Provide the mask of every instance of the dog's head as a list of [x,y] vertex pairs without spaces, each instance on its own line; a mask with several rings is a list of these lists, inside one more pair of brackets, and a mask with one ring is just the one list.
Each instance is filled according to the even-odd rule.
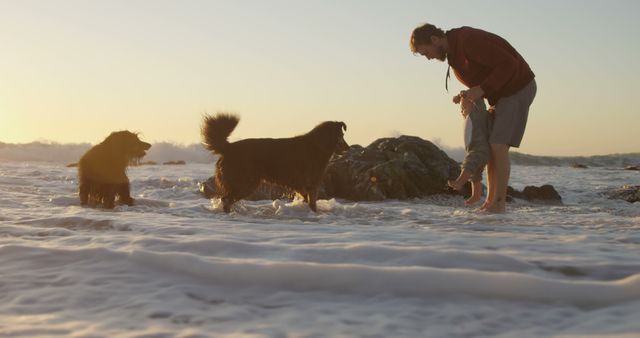
[[317,126],[309,133],[314,139],[317,145],[327,152],[340,154],[349,149],[349,146],[344,139],[344,133],[347,129],[345,122],[331,121],[326,121]]
[[141,141],[137,134],[125,130],[111,133],[101,144],[113,151],[123,155],[127,159],[141,158],[146,155],[146,151],[151,147],[151,144]]

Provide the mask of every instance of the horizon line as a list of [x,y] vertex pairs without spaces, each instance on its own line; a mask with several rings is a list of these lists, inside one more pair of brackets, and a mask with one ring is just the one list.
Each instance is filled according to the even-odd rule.
[[[610,156],[623,156],[636,155],[640,156],[640,152],[616,152],[600,154],[580,155],[546,155],[520,152],[516,150],[511,150],[512,155],[514,153],[524,155],[540,157],[587,157]],[[53,146],[58,145],[62,146],[69,145],[86,145],[90,146],[94,144],[90,142],[62,142],[44,139],[42,140],[38,140],[22,143],[8,143],[0,140],[0,145],[20,146],[31,145],[49,145]],[[179,147],[189,147],[195,145],[201,145],[201,142],[185,143],[174,141],[150,141],[151,144],[167,144]],[[439,144],[432,140],[424,139],[432,143],[442,150],[446,152],[446,150],[457,151],[464,151],[464,147],[457,147]],[[349,146],[358,145],[362,146],[361,144],[355,143]],[[383,137],[377,139],[388,138],[393,138],[391,137]],[[370,144],[376,141],[374,139]]]

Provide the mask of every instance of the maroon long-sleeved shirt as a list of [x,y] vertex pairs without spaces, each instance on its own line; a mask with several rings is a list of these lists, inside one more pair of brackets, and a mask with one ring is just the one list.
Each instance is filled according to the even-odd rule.
[[482,30],[469,27],[462,27],[447,31],[448,50],[447,57],[449,65],[453,68],[456,78],[469,88],[479,85],[483,90],[490,105],[495,105],[500,98],[512,95],[527,85],[535,76],[525,60],[506,40],[497,35]]

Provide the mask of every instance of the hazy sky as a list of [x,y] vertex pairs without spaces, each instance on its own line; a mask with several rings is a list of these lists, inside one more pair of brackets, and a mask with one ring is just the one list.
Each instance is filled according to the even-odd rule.
[[0,0],[0,142],[18,143],[45,140],[60,142],[99,142],[111,131],[125,129],[141,132],[145,141],[169,141],[188,144],[200,141],[199,128],[202,113],[224,111],[240,113],[242,119],[231,139],[254,137],[287,137],[304,133],[323,120],[341,120],[349,126],[345,137],[349,143],[366,145],[378,138],[408,133],[454,147],[462,146],[462,119],[451,99],[462,87],[453,76],[448,94],[444,88],[446,64],[410,54],[407,41],[413,28],[428,21],[446,30],[466,25],[494,32],[507,39],[526,59],[537,76],[538,94],[531,108],[527,129],[520,152],[543,155],[583,155],[640,151],[640,84],[640,1],[491,1],[351,1],[347,0],[293,1],[129,1],[54,1]]

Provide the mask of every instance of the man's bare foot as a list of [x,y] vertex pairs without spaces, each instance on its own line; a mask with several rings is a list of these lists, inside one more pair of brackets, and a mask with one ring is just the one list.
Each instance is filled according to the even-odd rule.
[[505,213],[506,211],[506,207],[505,200],[501,198],[499,198],[495,201],[484,206],[483,211],[490,213]]
[[482,210],[485,212],[490,213],[505,213],[506,211],[505,205],[500,206],[496,203]]

